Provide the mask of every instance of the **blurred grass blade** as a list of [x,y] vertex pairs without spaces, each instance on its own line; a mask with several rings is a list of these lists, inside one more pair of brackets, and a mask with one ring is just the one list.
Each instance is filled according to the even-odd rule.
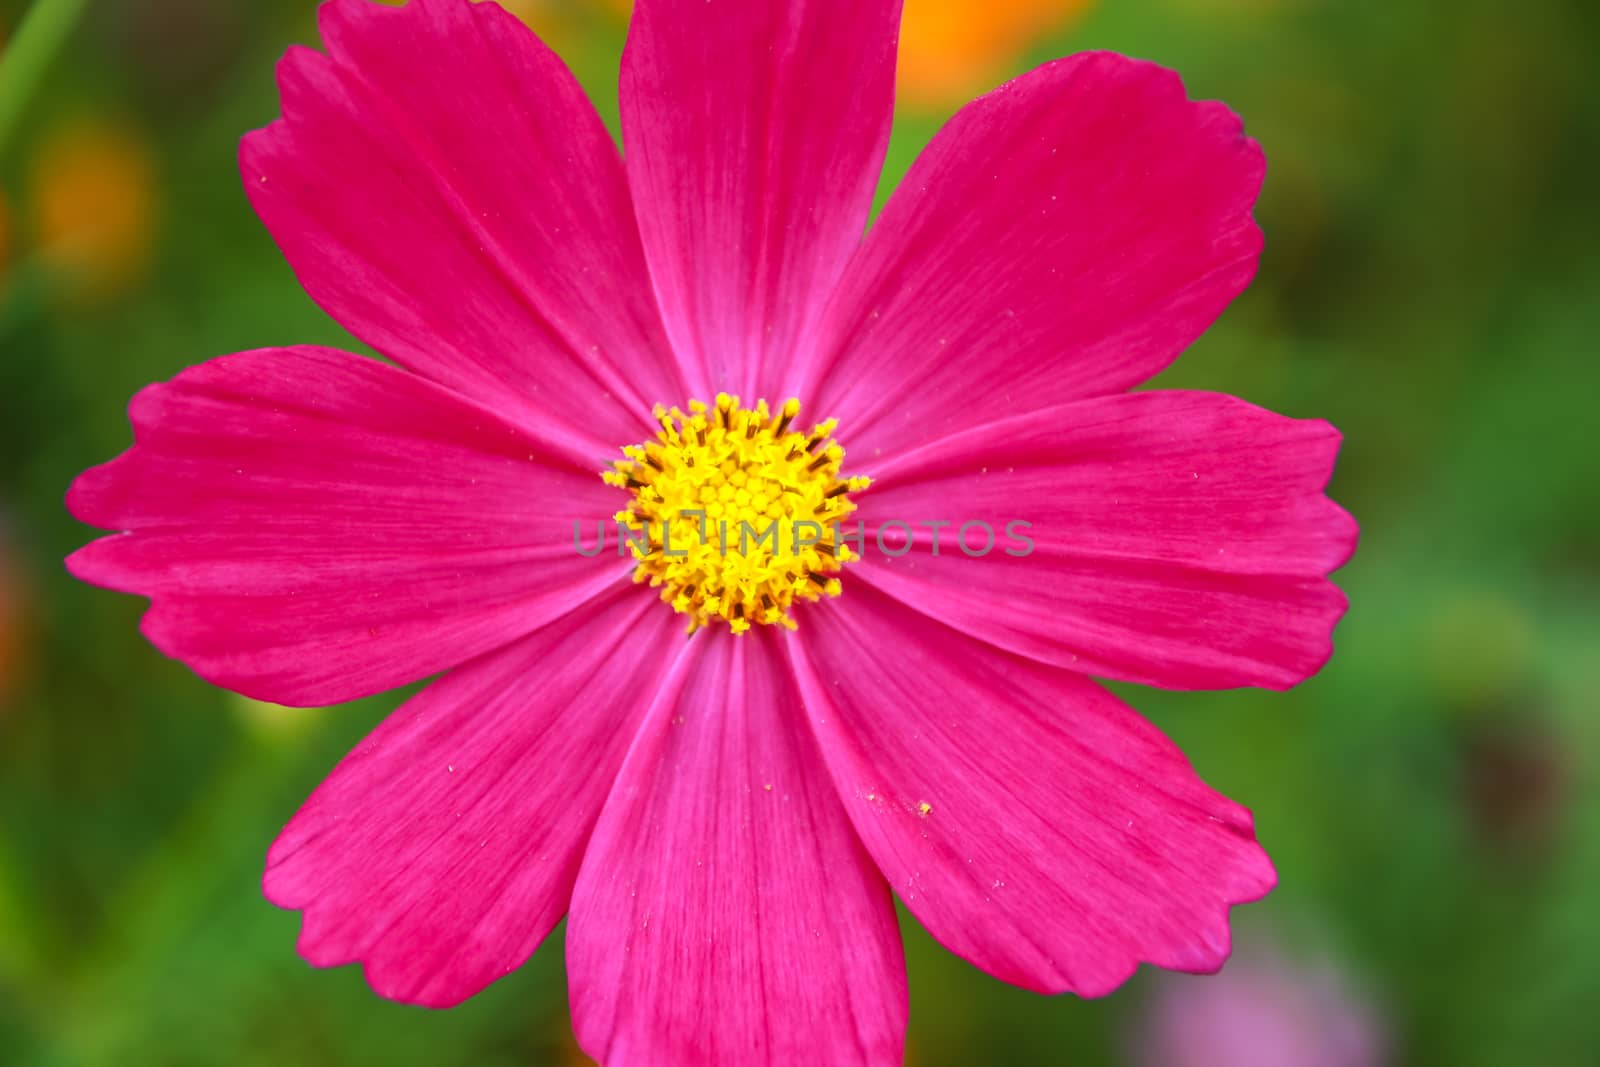
[[0,55],[0,157],[4,154],[29,101],[54,57],[69,35],[87,0],[38,0],[26,13],[11,40]]

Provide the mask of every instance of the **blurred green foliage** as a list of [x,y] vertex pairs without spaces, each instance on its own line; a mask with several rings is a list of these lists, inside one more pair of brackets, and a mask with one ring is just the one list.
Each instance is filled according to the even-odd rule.
[[[1211,784],[1252,807],[1282,881],[1269,901],[1235,912],[1238,929],[1331,949],[1381,1012],[1400,1063],[1464,1065],[1593,1063],[1600,1041],[1600,795],[1593,775],[1600,752],[1600,450],[1591,443],[1600,391],[1600,204],[1594,176],[1600,161],[1600,7],[1586,0],[1389,3],[1370,0],[1118,0],[1016,60],[1017,70],[1064,51],[1104,46],[1181,69],[1193,95],[1227,100],[1266,147],[1271,169],[1259,216],[1269,240],[1259,282],[1160,383],[1229,391],[1288,414],[1329,418],[1347,437],[1333,492],[1363,523],[1362,549],[1340,578],[1352,601],[1331,667],[1292,694],[1122,692],[1178,739]],[[293,954],[298,920],[263,901],[257,884],[266,845],[319,779],[401,696],[314,713],[250,706],[161,657],[137,634],[142,602],[72,583],[59,560],[91,537],[60,505],[73,474],[127,447],[126,400],[141,386],[215,354],[276,343],[356,344],[313,307],[248,209],[234,167],[236,138],[276,114],[272,64],[290,42],[315,43],[310,1],[105,0],[92,5],[46,77],[0,167],[0,456],[0,537],[21,609],[9,640],[21,648],[0,691],[0,1062],[28,1064],[571,1063],[559,931],[528,966],[464,1007],[442,1015],[389,1004],[369,994],[355,969],[315,973]],[[943,952],[908,918],[914,1064],[1121,1062],[1151,989],[1149,972],[1106,1001],[1048,1000],[1000,985]],[[79,183],[89,198],[116,167],[148,187],[110,246],[116,269],[86,282],[46,246],[45,201],[74,187],[39,167],[63,129],[115,130],[124,144]],[[609,119],[622,27],[613,15],[566,12],[559,42]],[[892,145],[887,190],[943,116],[903,115]],[[22,3],[0,0],[0,35],[16,25]]]

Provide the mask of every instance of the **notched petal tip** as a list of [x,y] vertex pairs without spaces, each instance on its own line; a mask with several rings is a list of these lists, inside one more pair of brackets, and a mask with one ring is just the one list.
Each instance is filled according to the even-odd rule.
[[[1050,984],[1028,983],[1027,987],[1045,995],[1071,994],[1087,1000],[1100,999],[1116,993],[1142,969],[1147,967],[1195,975],[1212,975],[1220,972],[1232,955],[1234,940],[1232,926],[1234,909],[1263,900],[1277,887],[1277,873],[1270,857],[1251,832],[1239,835],[1249,840],[1255,855],[1249,869],[1239,871],[1234,881],[1220,893],[1211,910],[1192,930],[1189,937],[1157,950],[1149,951],[1103,972]],[[1240,806],[1239,810],[1249,822],[1249,812]]]
[[[277,66],[281,117],[242,138],[237,159],[247,196],[311,300],[365,343],[397,364],[543,433],[560,432],[599,456],[598,441],[631,437],[650,401],[681,395],[677,371],[654,304],[618,147],[569,69],[518,20],[494,4],[450,0],[389,6],[356,0],[326,4],[318,11],[323,51],[300,45],[287,50]],[[580,428],[565,415],[581,408],[588,416]]]
[[337,947],[325,929],[331,918],[314,904],[285,905],[269,895],[267,901],[285,910],[299,912],[300,929],[296,937],[295,952],[309,966],[323,971],[356,965],[364,982],[376,996],[396,1003],[433,1010],[447,1010],[458,1006],[482,991],[479,986],[450,988],[437,974],[420,975],[410,972],[403,958],[374,956],[350,949]]
[[[1250,812],[1210,789],[1170,739],[1106,691],[1083,677],[999,653],[934,622],[904,615],[871,589],[860,589],[789,642],[801,690],[820,713],[810,718],[841,791],[851,782],[874,782],[873,792],[933,797],[929,817],[884,818],[878,807],[846,793],[845,806],[863,842],[909,908],[941,943],[997,978],[1044,994],[1106,995],[1124,983],[1141,963],[1174,970],[1205,971],[1220,966],[1230,949],[1229,909],[1263,897],[1276,884],[1275,870],[1256,837]],[[926,654],[916,662],[880,660],[862,651],[868,631],[876,645],[920,646]],[[993,712],[971,721],[916,710],[954,705]],[[886,717],[877,693],[899,693],[899,712]],[[955,756],[981,735],[983,760]]]
[[63,497],[64,505],[69,514],[79,522],[105,530],[116,530],[117,524],[101,517],[116,510],[106,502],[115,492],[118,459],[86,469],[73,480]]
[[[269,849],[261,884],[264,897],[279,908],[302,913],[298,952],[314,967],[360,963],[372,990],[388,999],[437,1009],[459,1003],[523,965],[569,909],[573,879],[600,809],[665,668],[656,658],[621,654],[631,641],[660,644],[677,625],[647,600],[619,590],[575,614],[443,675],[394,712],[338,765],[288,823]],[[604,674],[610,699],[594,700],[596,674]]]
[[66,556],[63,561],[64,567],[73,578],[99,588],[135,595],[142,595],[137,582],[120,556],[130,535],[126,533],[113,533],[90,542]]
[[[951,430],[1067,401],[1118,394],[1158,374],[1202,333],[1255,277],[1265,236],[1251,216],[1266,168],[1259,144],[1244,135],[1238,116],[1216,102],[1190,100],[1178,74],[1155,63],[1092,51],[1050,62],[964,107],[928,145],[878,219],[831,304],[826,342],[799,387],[842,418],[858,447],[891,456],[912,446],[930,424]],[[909,391],[912,403],[887,399]],[[956,268],[981,263],[977,273]]]

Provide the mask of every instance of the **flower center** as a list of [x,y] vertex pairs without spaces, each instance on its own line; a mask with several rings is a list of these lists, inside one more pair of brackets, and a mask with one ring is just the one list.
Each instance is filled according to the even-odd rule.
[[714,407],[690,400],[688,413],[659,406],[654,410],[661,427],[654,439],[622,449],[626,457],[602,475],[606,483],[632,490],[633,500],[615,519],[624,527],[637,565],[633,580],[661,587],[661,599],[690,618],[689,633],[720,618],[737,634],[755,622],[797,627],[788,611],[796,599],[814,600],[841,593],[835,573],[856,556],[841,541],[838,523],[856,509],[848,494],[869,487],[870,478],[840,476],[844,450],[831,439],[837,420],[828,419],[805,433],[790,428],[801,407],[798,399],[787,400],[775,415],[763,399],[752,408],[741,408],[739,398],[718,393]]

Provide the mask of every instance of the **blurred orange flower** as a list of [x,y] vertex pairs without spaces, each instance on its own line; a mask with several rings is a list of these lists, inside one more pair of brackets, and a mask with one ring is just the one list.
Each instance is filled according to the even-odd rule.
[[498,0],[501,6],[524,22],[531,24],[549,12],[554,5],[548,0]]
[[1021,72],[1014,67],[1024,52],[1043,35],[1061,30],[1090,7],[1090,0],[906,0],[899,50],[898,88],[901,101],[915,107],[932,108],[962,103],[976,93],[989,90],[1006,77]]
[[[570,0],[495,0],[503,7],[531,29],[559,53],[564,51],[580,27],[575,17],[580,13],[573,10],[577,6]],[[606,0],[608,6],[621,7],[625,13],[629,3],[618,4],[617,0]]]
[[111,297],[139,279],[148,265],[156,221],[157,193],[154,161],[146,142],[133,131],[102,119],[77,119],[48,133],[30,163],[28,184],[33,236],[41,263],[54,272],[71,296],[94,300]]
[[[560,5],[552,0],[495,0],[499,5],[525,23],[536,30],[540,21]],[[383,0],[387,3],[392,3],[396,0]],[[485,0],[473,0],[473,2],[485,2]]]
[[[898,91],[901,102],[922,110],[961,104],[1013,74],[1019,57],[1042,35],[1060,31],[1090,8],[1092,0],[906,0],[899,49]],[[623,16],[631,10],[632,0],[604,0]]]

